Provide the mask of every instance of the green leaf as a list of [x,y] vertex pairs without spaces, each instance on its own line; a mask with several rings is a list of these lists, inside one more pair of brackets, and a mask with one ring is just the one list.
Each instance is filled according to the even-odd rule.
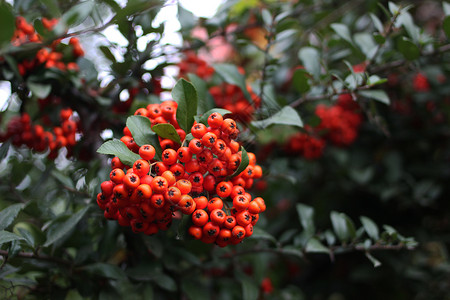
[[443,29],[445,33],[447,36],[447,38],[450,38],[450,16],[446,16],[443,22]]
[[82,269],[88,272],[93,274],[103,276],[101,277],[119,280],[122,280],[126,278],[126,276],[122,269],[115,265],[104,263],[93,263],[95,264],[88,265],[83,267]]
[[86,0],[88,1],[81,2],[76,5],[72,7],[66,12],[62,15],[61,19],[60,24],[64,25],[68,27],[75,26],[80,24],[87,19],[87,18],[91,13],[93,10],[95,5],[95,1]]
[[162,273],[156,275],[153,279],[156,284],[160,287],[168,291],[174,292],[177,290],[177,286],[175,280],[171,277]]
[[365,254],[368,259],[373,263],[373,265],[375,268],[381,266],[381,262],[374,257],[368,252],[365,253]]
[[181,285],[183,292],[187,294],[186,295],[189,300],[206,300],[211,299],[211,296],[208,289],[198,288],[202,285],[201,284],[197,278],[192,278],[192,276],[181,279],[182,280]]
[[339,35],[339,36],[351,44],[353,44],[350,31],[347,25],[340,23],[334,23],[329,26]]
[[162,138],[169,139],[180,145],[181,145],[182,142],[175,128],[172,124],[166,123],[160,123],[162,124],[157,124],[152,127],[152,129],[156,134]]
[[188,77],[188,78],[193,85],[198,94],[197,114],[202,114],[204,113],[214,105],[212,102],[210,106],[207,100],[207,83],[202,79],[196,75],[189,72]]
[[320,75],[321,71],[320,55],[318,50],[316,48],[310,47],[305,47],[301,48],[298,54],[300,60],[302,61],[303,65],[307,71],[313,75],[315,79],[318,79]]
[[348,241],[356,236],[356,232],[353,223],[345,214],[333,211],[330,213],[330,217],[332,222],[333,229],[337,236],[341,241]]
[[261,240],[261,239],[270,241],[274,243],[275,244],[277,244],[277,240],[272,235],[258,227],[253,227],[253,234],[248,238],[253,239]]
[[397,15],[400,11],[399,7],[396,4],[392,2],[388,2],[388,6],[389,10],[392,15]]
[[86,206],[71,216],[71,217],[61,224],[52,224],[47,232],[47,239],[44,245],[44,247],[45,247],[49,246],[69,233],[78,223],[83,217],[88,210],[89,210],[90,206]]
[[161,149],[158,137],[152,129],[150,120],[146,117],[142,116],[134,115],[127,118],[126,125],[129,129],[132,134],[134,141],[140,146],[147,144],[152,145],[155,149],[156,153],[155,154],[155,158],[160,161],[161,157],[162,149]]
[[42,84],[29,81],[28,80],[27,85],[28,87],[32,93],[34,95],[38,98],[42,98],[41,99],[45,98],[50,94],[51,90],[51,85],[49,84]]
[[194,117],[197,113],[198,96],[194,86],[189,82],[184,79],[180,79],[173,88],[172,93],[172,98],[178,103],[178,107],[176,113],[176,118],[180,127],[187,133],[189,133],[194,122]]
[[9,226],[14,220],[17,216],[19,212],[23,209],[24,205],[25,204],[13,204],[0,211],[0,230],[3,230]]
[[375,14],[371,13],[369,14],[371,18],[375,28],[377,29],[380,34],[384,33],[384,27],[382,23],[378,17]]
[[265,129],[271,125],[290,125],[299,127],[303,127],[303,123],[299,115],[296,110],[289,106],[285,106],[279,111],[270,117],[266,119],[258,121],[252,121],[251,124],[256,127],[261,129]]
[[300,93],[305,93],[310,90],[310,86],[308,80],[309,75],[305,70],[301,69],[297,69],[294,73],[292,80],[292,84],[295,90],[296,90]]
[[247,100],[251,102],[253,102],[249,93],[247,90],[247,88],[244,75],[241,74],[238,69],[236,65],[230,64],[214,64],[213,66],[217,74],[221,77],[222,77],[225,82],[238,86],[242,91]]
[[202,115],[199,120],[199,122],[204,124],[207,125],[208,125],[207,120],[210,115],[215,112],[219,113],[223,116],[227,114],[231,114],[232,112],[228,110],[220,108],[214,108],[210,110],[209,110]]
[[313,253],[328,253],[330,252],[328,248],[323,245],[319,240],[315,238],[311,238],[307,243],[305,249],[306,252]]
[[362,223],[365,230],[369,237],[376,241],[379,239],[379,231],[378,227],[375,222],[370,219],[370,218],[363,216],[361,216],[360,219],[361,223]]
[[415,44],[405,37],[404,37],[397,39],[397,47],[400,52],[406,59],[410,60],[414,60],[420,57],[420,51],[418,47]]
[[109,48],[110,47],[104,46],[100,46],[99,48],[102,52],[105,57],[109,60],[114,63],[116,62],[116,60],[115,56],[114,56]]
[[15,19],[12,10],[11,6],[4,1],[0,2],[0,29],[1,27],[0,34],[0,45],[7,44],[9,44],[14,34],[15,26]]
[[450,4],[447,2],[443,2],[443,10],[445,15],[448,16],[450,15]]
[[0,245],[13,241],[20,240],[24,240],[24,238],[17,235],[13,233],[6,231],[2,230],[1,232],[0,230]]
[[304,259],[304,255],[303,252],[295,247],[291,246],[287,246],[283,248],[282,247],[281,251],[283,254],[290,255],[294,256],[301,259]]
[[314,214],[314,208],[304,204],[300,203],[299,202],[296,206],[298,216],[301,224],[303,228],[308,234],[312,235],[315,233]]
[[241,160],[240,164],[236,170],[229,178],[232,178],[238,175],[246,169],[249,163],[249,158],[247,153],[243,146],[241,146]]
[[354,38],[355,42],[367,58],[370,59],[376,54],[377,48],[376,44],[372,35],[368,33],[355,33]]
[[42,245],[45,241],[45,236],[43,232],[37,227],[34,224],[30,223],[23,222],[19,222],[14,226],[13,231],[15,233],[23,237],[31,247],[35,247],[38,245]]
[[259,292],[258,286],[256,284],[253,279],[248,276],[244,274],[236,274],[236,278],[240,281],[242,288],[242,299],[245,300],[255,300],[258,298]]
[[97,149],[97,153],[113,155],[119,157],[122,163],[123,163],[129,166],[132,166],[135,161],[141,158],[138,154],[137,154],[128,149],[126,145],[121,141],[116,139],[105,142]]
[[384,90],[363,90],[356,92],[360,95],[367,98],[373,99],[388,105],[390,104],[390,100],[388,95],[387,94]]

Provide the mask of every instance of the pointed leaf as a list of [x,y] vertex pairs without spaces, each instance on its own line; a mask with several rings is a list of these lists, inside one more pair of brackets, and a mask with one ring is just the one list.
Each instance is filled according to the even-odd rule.
[[303,228],[307,233],[312,235],[315,233],[314,216],[314,208],[304,204],[298,203],[296,207],[300,222]]
[[289,106],[285,106],[279,111],[270,117],[264,120],[256,121],[252,121],[251,124],[256,127],[261,129],[265,129],[271,125],[290,125],[299,127],[303,127],[303,123],[297,111]]
[[160,160],[161,158],[162,149],[161,149],[158,137],[152,129],[150,120],[146,117],[142,116],[135,115],[127,117],[126,125],[129,129],[132,134],[133,138],[138,145],[141,146],[146,144],[150,144],[154,147],[156,152],[155,157],[156,159]]
[[0,245],[13,241],[19,240],[23,240],[24,238],[17,235],[13,233],[6,231],[2,230],[1,232],[0,230]]
[[375,268],[381,266],[381,262],[374,257],[368,252],[365,253],[365,254],[368,259],[373,263],[373,265]]
[[14,15],[13,15],[11,6],[4,1],[3,1],[1,2],[0,3],[0,29],[1,27],[0,34],[0,45],[2,45],[10,42],[14,34],[15,26],[15,20]]
[[23,209],[24,205],[25,204],[13,204],[0,211],[0,230],[3,230],[9,226],[14,220],[17,216],[19,212]]
[[306,248],[305,246],[305,251],[311,253],[329,253],[330,251],[329,249],[322,244],[319,240],[315,238],[311,238],[307,243]]
[[272,235],[258,227],[253,227],[253,232],[251,236],[248,238],[260,240],[261,239],[270,241],[274,243],[275,244],[277,244],[277,240]]
[[189,82],[184,79],[180,79],[176,84],[172,91],[172,98],[178,103],[178,107],[176,113],[176,118],[180,127],[187,133],[189,133],[194,122],[194,117],[197,113],[198,96],[194,86]]
[[353,42],[351,36],[350,31],[347,25],[340,23],[334,23],[330,25],[333,30],[342,38],[352,44],[353,44]]
[[128,149],[126,145],[121,141],[116,139],[105,142],[97,149],[97,153],[113,155],[119,157],[122,163],[123,163],[129,166],[132,166],[135,161],[141,158],[138,154],[137,154]]
[[166,123],[160,123],[162,124],[157,124],[152,127],[152,129],[156,134],[162,138],[169,139],[180,145],[181,145],[182,142],[175,128],[172,124]]
[[376,241],[379,239],[379,231],[378,227],[374,221],[369,218],[364,216],[361,216],[360,219],[361,223],[362,223],[365,230],[369,237]]
[[304,66],[307,71],[313,75],[315,79],[318,79],[320,75],[321,71],[320,55],[318,50],[316,48],[310,47],[305,47],[301,49],[300,50],[298,55]]
[[28,87],[32,93],[34,95],[38,98],[45,98],[50,94],[51,90],[51,85],[49,84],[42,84],[29,81],[28,80],[27,85]]
[[243,146],[241,146],[241,160],[240,164],[236,170],[229,178],[232,178],[238,175],[246,169],[249,163],[249,158],[247,153]]
[[209,103],[207,100],[207,83],[202,79],[196,75],[189,72],[188,77],[188,78],[193,85],[196,90],[198,94],[198,98],[197,113],[200,114],[204,113],[206,111],[212,107],[213,103]]
[[385,104],[389,105],[390,104],[390,100],[388,95],[387,94],[384,90],[360,90],[362,91],[358,91],[358,94],[367,98],[373,99]]
[[330,217],[332,222],[333,229],[337,236],[341,241],[348,241],[356,236],[356,232],[354,226],[352,222],[345,214],[333,211],[330,213]]
[[301,69],[297,69],[294,73],[292,80],[292,84],[294,88],[295,89],[300,93],[305,93],[310,90],[310,86],[308,80],[309,75],[305,70]]

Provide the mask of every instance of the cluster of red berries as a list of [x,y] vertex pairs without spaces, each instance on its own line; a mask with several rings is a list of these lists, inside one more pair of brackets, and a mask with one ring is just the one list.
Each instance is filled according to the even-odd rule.
[[251,102],[247,99],[242,91],[238,86],[226,83],[221,84],[223,85],[218,86],[214,86],[209,89],[210,94],[213,96],[216,106],[226,109],[232,112],[232,118],[245,123],[251,120],[254,112],[261,104],[261,100],[252,90],[250,86],[247,86],[247,90],[249,93],[252,100]]
[[54,127],[49,131],[45,131],[44,127],[38,124],[33,125],[29,114],[24,113],[20,116],[15,117],[10,120],[8,124],[6,133],[0,134],[0,143],[10,139],[11,139],[13,145],[17,147],[24,145],[33,150],[39,152],[43,152],[49,150],[48,158],[53,159],[57,157],[59,149],[66,147],[70,153],[72,148],[76,143],[76,138],[77,124],[73,119],[73,111],[69,108],[63,109],[60,111],[61,126]]
[[316,159],[322,156],[327,140],[335,145],[343,147],[348,146],[354,142],[357,137],[358,130],[362,121],[362,116],[360,112],[359,106],[352,98],[350,94],[341,94],[334,106],[317,105],[315,113],[321,120],[319,125],[313,128],[305,126],[306,132],[299,132],[290,137],[285,147],[288,152],[299,154],[307,159]]
[[179,74],[180,78],[186,78],[188,73],[192,73],[203,79],[209,79],[215,72],[214,68],[209,65],[206,61],[198,57],[194,52],[188,51],[185,55],[185,59],[178,63],[179,70]]
[[235,121],[213,112],[207,119],[207,125],[195,122],[190,131],[193,137],[190,141],[184,140],[187,134],[177,125],[176,116],[177,103],[173,101],[166,101],[161,104],[151,104],[144,108],[138,109],[134,114],[149,117],[151,124],[170,123],[175,127],[183,145],[179,145],[171,140],[159,138],[159,143],[162,149],[161,160],[155,160],[155,148],[151,145],[137,145],[128,129],[124,129],[124,135],[121,139],[130,150],[139,154],[141,158],[134,163],[132,168],[124,165],[118,157],[114,157],[111,163],[110,181],[106,181],[101,184],[101,192],[97,197],[97,203],[104,211],[105,218],[117,220],[122,226],[130,226],[134,232],[143,232],[147,234],[153,234],[160,230],[167,229],[178,212],[191,216],[192,224],[188,230],[193,237],[207,243],[215,243],[220,246],[238,243],[252,234],[253,226],[259,220],[259,213],[265,210],[264,200],[259,197],[254,198],[245,190],[253,187],[253,180],[262,177],[262,168],[256,164],[256,156],[252,153],[246,153],[250,163],[239,175],[232,177],[241,164],[242,156],[240,145],[235,139],[239,132]]
[[[69,43],[72,50],[70,55],[64,55],[65,52],[62,48],[61,39],[56,40],[47,48],[40,48],[33,59],[25,59],[18,64],[19,73],[23,76],[35,68],[42,65],[46,68],[57,68],[63,71],[69,70],[74,71],[78,71],[79,67],[73,60],[79,57],[84,56],[84,52],[77,38],[70,38]],[[16,29],[11,43],[15,46],[19,46],[28,43],[38,43],[42,42],[42,39],[31,24],[28,23],[24,17],[18,16],[16,19]],[[51,31],[58,21],[57,19],[49,20],[43,17],[42,24],[47,30]]]
[[415,75],[413,79],[413,89],[418,92],[428,92],[430,89],[430,84],[426,75],[420,72],[416,74]]

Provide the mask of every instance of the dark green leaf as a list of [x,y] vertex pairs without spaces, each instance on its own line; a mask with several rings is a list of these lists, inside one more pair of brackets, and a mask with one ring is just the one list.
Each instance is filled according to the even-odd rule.
[[136,143],[140,146],[147,144],[152,145],[155,149],[156,152],[155,157],[156,159],[160,160],[162,151],[158,138],[151,128],[151,122],[147,117],[135,115],[127,118],[126,125],[129,129]]
[[289,255],[291,255],[301,259],[304,259],[304,255],[302,251],[292,246],[287,246],[283,248],[282,248],[281,252],[284,254]]
[[228,110],[220,108],[214,108],[210,110],[209,110],[202,115],[199,120],[199,122],[204,124],[207,125],[208,125],[207,120],[210,115],[215,112],[219,113],[223,116],[227,114],[231,114],[232,112]]
[[49,12],[51,17],[60,17],[61,13],[59,8],[58,5],[58,1],[56,0],[40,0],[41,2],[45,4],[46,10],[47,11]]
[[270,117],[266,119],[258,121],[252,121],[251,124],[256,127],[261,129],[265,129],[271,125],[290,125],[299,127],[303,127],[303,123],[299,115],[296,110],[289,106],[285,106],[279,111]]
[[0,29],[1,27],[0,34],[0,45],[2,45],[10,42],[13,36],[15,28],[15,19],[12,10],[11,6],[4,1],[0,2]]
[[247,153],[243,146],[241,146],[241,161],[239,166],[236,170],[230,177],[231,178],[232,178],[238,175],[247,168],[247,167],[249,163],[249,158]]
[[261,239],[270,241],[274,243],[275,244],[277,244],[277,241],[272,235],[258,227],[253,227],[253,234],[248,238],[254,239],[261,240]]
[[330,215],[330,216],[332,223],[333,229],[337,236],[341,241],[348,241],[353,238],[355,237],[356,233],[354,226],[352,222],[345,214],[332,211]]
[[300,222],[303,228],[308,234],[312,235],[315,233],[314,216],[314,208],[306,205],[305,204],[297,203],[296,207]]
[[258,298],[259,292],[258,286],[256,284],[253,279],[248,276],[244,274],[236,274],[237,279],[240,281],[242,288],[242,299],[245,300],[255,300]]
[[198,96],[194,86],[189,82],[184,79],[180,79],[176,84],[172,91],[172,98],[178,103],[178,107],[176,113],[176,118],[180,127],[187,133],[189,133],[194,122],[194,117],[197,113]]
[[175,128],[172,124],[166,123],[160,123],[162,124],[157,124],[152,127],[152,129],[156,134],[162,138],[169,139],[180,145],[181,145],[182,142]]
[[303,64],[303,65],[307,71],[313,75],[315,79],[318,79],[320,75],[321,71],[320,55],[318,50],[316,48],[310,47],[304,47],[302,48],[301,48],[298,55]]
[[373,99],[388,105],[390,104],[390,100],[388,95],[387,94],[384,90],[363,90],[356,92],[360,95],[368,98]]
[[362,223],[365,230],[369,237],[376,241],[377,240],[379,239],[379,231],[378,227],[375,222],[373,222],[370,218],[363,216],[361,216],[360,219]]
[[126,276],[122,270],[122,269],[115,265],[104,263],[93,263],[95,264],[88,265],[83,267],[82,269],[88,272],[107,278],[119,280],[127,278],[126,277]]
[[334,23],[330,25],[333,30],[342,38],[348,42],[352,44],[353,44],[353,42],[351,36],[350,31],[347,25],[340,23]]
[[61,224],[57,223],[58,224],[52,224],[47,232],[47,239],[44,245],[44,247],[50,246],[52,244],[66,235],[72,230],[73,230],[78,223],[83,217],[90,207],[91,206],[86,206],[71,216],[71,217]]
[[21,240],[25,239],[13,233],[6,231],[2,230],[1,232],[0,230],[0,245],[13,241],[20,240]]
[[157,274],[153,279],[158,286],[168,291],[174,292],[177,290],[177,286],[175,280],[171,277],[168,276],[168,275],[161,273],[162,274]]
[[410,60],[414,60],[420,57],[420,51],[418,47],[412,42],[406,38],[402,37],[397,40],[397,45],[398,49],[403,55],[406,59]]
[[74,189],[75,187],[74,183],[71,178],[62,172],[56,169],[51,171],[51,175],[64,186],[70,188]]
[[23,237],[31,247],[35,247],[38,245],[42,245],[45,241],[45,236],[43,232],[37,227],[33,224],[32,223],[20,222],[21,223],[17,223],[14,227],[13,232]]
[[187,277],[183,279],[181,284],[183,292],[185,293],[189,300],[206,300],[211,299],[211,295],[209,294],[208,289],[199,288],[199,286],[201,286],[199,281],[195,278],[189,277]]
[[105,46],[101,46],[99,47],[102,52],[107,59],[114,63],[116,62],[116,60],[115,56],[114,56],[109,48],[110,47]]
[[311,238],[307,243],[306,248],[305,246],[305,251],[311,253],[328,253],[330,252],[328,248],[323,245],[319,240],[315,238]]
[[294,73],[292,80],[292,84],[294,88],[295,89],[300,93],[305,93],[310,90],[310,86],[308,80],[309,75],[305,70],[301,69],[297,69]]
[[129,166],[132,166],[135,161],[141,158],[138,154],[137,154],[128,149],[126,145],[121,141],[116,139],[105,142],[97,149],[97,153],[113,155],[119,157],[122,163],[123,163]]
[[445,17],[445,18],[443,22],[443,27],[444,31],[447,36],[447,38],[450,38],[450,16],[449,16]]
[[193,85],[196,90],[198,94],[198,99],[197,112],[198,114],[202,114],[213,107],[214,103],[209,104],[207,100],[207,83],[202,79],[196,75],[189,72],[188,77],[188,78]]
[[29,81],[28,80],[27,85],[28,87],[33,94],[34,95],[38,98],[45,98],[50,94],[51,90],[51,85],[49,84],[42,84]]
[[214,64],[213,66],[218,75],[223,78],[224,81],[231,84],[238,86],[242,91],[247,100],[252,101],[251,97],[248,91],[247,92],[247,88],[244,75],[241,74],[238,69],[236,65],[228,64]]
[[9,226],[14,220],[17,216],[19,212],[23,209],[24,205],[22,204],[13,204],[0,211],[0,230],[3,230]]
[[81,24],[91,13],[94,8],[96,2],[89,0],[85,1],[83,1],[72,7],[66,12],[62,15],[60,22],[60,24],[64,25],[68,27],[69,27]]
[[9,148],[11,144],[10,140],[5,142],[4,141],[0,147],[0,161],[1,161],[7,156]]

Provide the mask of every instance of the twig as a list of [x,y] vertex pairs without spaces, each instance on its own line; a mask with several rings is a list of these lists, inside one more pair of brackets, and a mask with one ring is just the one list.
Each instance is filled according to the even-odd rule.
[[[30,259],[35,259],[44,261],[53,262],[62,265],[68,266],[72,266],[72,262],[67,260],[56,257],[44,255],[42,254],[37,254],[30,252],[20,252],[15,255],[18,257]],[[5,250],[0,250],[0,256],[2,256],[6,258],[8,258],[9,254],[9,252]]]

